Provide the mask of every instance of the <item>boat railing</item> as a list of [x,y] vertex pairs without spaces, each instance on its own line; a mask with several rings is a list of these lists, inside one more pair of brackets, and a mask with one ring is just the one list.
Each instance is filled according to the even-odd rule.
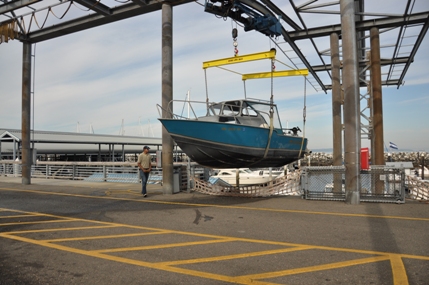
[[[198,101],[178,100],[171,100],[168,104],[167,108],[162,107],[161,105],[157,104],[157,108],[158,112],[160,118],[167,118],[180,119],[184,120],[191,119],[190,115],[191,115],[192,112],[192,119],[198,119],[198,117],[192,104],[204,104],[206,113],[207,111],[207,104],[211,104],[210,103],[203,101]],[[173,103],[183,103],[182,114],[178,114],[174,113],[173,108]],[[188,117],[186,117],[183,113],[185,109],[186,105],[188,107],[188,111],[189,111]]]

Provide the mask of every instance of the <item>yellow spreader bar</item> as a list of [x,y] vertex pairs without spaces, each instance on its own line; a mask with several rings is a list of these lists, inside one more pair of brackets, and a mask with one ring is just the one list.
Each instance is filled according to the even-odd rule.
[[203,62],[203,69],[225,65],[232,64],[240,63],[244,62],[260,60],[265,59],[271,59],[275,58],[276,51],[275,50],[271,50],[271,51],[251,54],[226,58],[215,60]]
[[286,70],[282,71],[266,72],[257,73],[245,74],[242,75],[242,79],[243,81],[249,79],[259,79],[275,77],[297,76],[307,76],[308,74],[308,69],[300,69],[296,70]]

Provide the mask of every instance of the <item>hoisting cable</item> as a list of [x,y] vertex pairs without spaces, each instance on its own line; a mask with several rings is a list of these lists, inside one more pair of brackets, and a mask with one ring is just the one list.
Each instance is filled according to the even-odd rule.
[[232,35],[234,50],[234,56],[237,56],[239,51],[238,50],[237,48],[238,44],[237,39],[238,35],[238,31],[236,27],[233,27],[233,23],[232,19],[231,21],[231,25],[233,28],[232,29]]
[[303,133],[302,138],[301,145],[298,157],[298,161],[300,159],[303,148],[305,137],[305,133],[306,115],[306,84],[307,80],[305,75],[304,77],[304,99],[303,116]]
[[268,153],[269,148],[272,136],[274,126],[273,125],[274,104],[273,101],[273,85],[275,65],[274,63],[275,61],[274,57],[272,60],[271,58],[271,88],[270,105],[270,109],[269,113],[270,119],[270,124],[269,129],[270,127],[267,145],[265,151],[264,156],[263,158],[265,159]]

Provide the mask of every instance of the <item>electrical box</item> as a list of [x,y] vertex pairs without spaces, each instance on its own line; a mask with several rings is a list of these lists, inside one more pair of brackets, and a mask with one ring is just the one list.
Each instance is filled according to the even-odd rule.
[[369,170],[369,148],[362,148],[361,151],[361,170]]

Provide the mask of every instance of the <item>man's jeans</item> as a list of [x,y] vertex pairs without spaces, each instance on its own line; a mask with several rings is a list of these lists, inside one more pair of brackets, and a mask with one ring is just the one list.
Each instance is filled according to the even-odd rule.
[[140,175],[142,186],[142,193],[143,195],[147,193],[146,189],[146,185],[148,180],[149,174],[149,172],[143,172],[140,168],[139,172],[140,170]]

